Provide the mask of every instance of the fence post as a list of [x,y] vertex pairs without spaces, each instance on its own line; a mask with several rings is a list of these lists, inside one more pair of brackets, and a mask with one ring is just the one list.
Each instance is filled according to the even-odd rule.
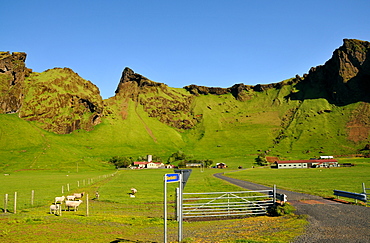
[[17,200],[17,192],[15,192],[14,195],[14,214],[16,214]]
[[80,182],[78,180],[77,182],[77,186],[79,189],[80,185]]
[[276,202],[276,185],[274,185],[273,188],[273,203],[275,206]]
[[4,212],[6,213],[7,212],[8,198],[8,194],[5,194],[4,205]]
[[69,192],[70,191],[69,182],[67,185],[67,191]]
[[89,196],[87,193],[86,198],[86,216],[89,216]]
[[34,204],[34,190],[32,190],[31,193],[31,206],[35,205]]
[[62,186],[62,196],[64,193],[64,186]]
[[366,194],[366,190],[365,183],[362,183],[363,193]]

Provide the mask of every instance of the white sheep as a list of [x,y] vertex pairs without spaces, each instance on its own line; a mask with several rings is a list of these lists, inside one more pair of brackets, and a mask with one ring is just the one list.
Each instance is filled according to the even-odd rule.
[[70,195],[66,197],[68,201],[74,201],[76,197],[74,195]]
[[133,188],[131,188],[131,194],[133,195],[137,193],[137,189]]
[[73,196],[75,196],[75,199],[81,199],[83,197],[84,193],[85,192],[80,192],[82,193],[74,193]]
[[68,207],[68,211],[70,211],[70,207],[73,207],[75,212],[76,211],[77,211],[79,206],[82,202],[82,200],[77,200],[79,201],[66,201],[66,207]]
[[55,214],[59,211],[60,207],[61,206],[57,204],[54,204],[50,205],[50,214]]
[[63,203],[64,199],[65,201],[65,197],[63,196],[59,197],[55,197],[55,204],[60,203],[60,204]]

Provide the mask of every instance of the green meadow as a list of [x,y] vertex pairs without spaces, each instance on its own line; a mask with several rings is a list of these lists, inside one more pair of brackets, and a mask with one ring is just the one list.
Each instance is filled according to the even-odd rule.
[[[1,193],[9,193],[10,199],[8,206],[10,213],[0,213],[0,238],[2,242],[66,242],[70,241],[89,242],[163,242],[163,211],[164,191],[163,178],[166,173],[173,173],[173,170],[151,170],[128,170],[74,173],[67,174],[59,172],[22,171],[0,177]],[[302,233],[306,224],[305,218],[292,215],[283,217],[272,217],[264,216],[239,219],[215,221],[184,222],[183,229],[184,242],[239,242],[247,240],[255,242],[288,242],[296,236]],[[185,188],[185,192],[238,191],[240,188],[219,180],[211,175],[221,170],[215,169],[198,170],[194,169]],[[53,201],[55,196],[62,196],[61,187],[71,184],[69,192],[65,192],[64,196],[74,192],[85,192],[84,200],[89,197],[88,211],[86,201],[80,206],[78,211],[63,211],[59,217],[49,213],[49,206]],[[175,211],[174,199],[177,183],[168,183],[168,236],[169,242],[176,242],[178,225],[174,219]],[[18,191],[18,209],[14,215],[11,195],[13,190]],[[35,203],[32,207],[29,202],[31,190],[35,190]],[[138,191],[135,198],[129,197],[130,187],[135,187]],[[86,185],[75,186],[78,181],[86,181]],[[95,197],[95,191],[99,192],[99,201]],[[220,235],[219,228],[224,229]]]
[[[268,186],[276,185],[279,188],[325,197],[333,197],[333,190],[341,190],[350,192],[363,193],[362,182],[368,189],[370,186],[370,179],[369,175],[370,171],[370,159],[356,158],[339,159],[339,163],[352,163],[356,166],[350,167],[324,168],[296,169],[271,169],[267,167],[260,167],[253,169],[245,170],[234,172],[229,172],[224,175],[231,177],[254,182]],[[347,198],[344,200],[354,201]]]
[[[4,195],[8,194],[7,213],[0,213],[0,242],[162,242],[163,232],[163,178],[165,173],[173,173],[173,170],[118,170],[107,161],[114,156],[136,157],[151,154],[161,157],[164,164],[170,155],[181,150],[191,159],[206,159],[226,163],[229,168],[222,170],[207,168],[203,171],[194,168],[185,189],[186,192],[209,192],[242,190],[237,187],[213,177],[214,173],[224,172],[228,176],[285,189],[328,197],[332,196],[334,189],[361,193],[363,183],[369,186],[370,159],[346,158],[350,155],[357,154],[366,146],[366,141],[354,141],[348,138],[350,132],[347,126],[355,110],[364,104],[358,103],[341,106],[332,105],[324,98],[295,100],[288,97],[293,92],[299,92],[293,84],[258,92],[251,90],[244,92],[245,101],[239,101],[232,95],[202,95],[189,98],[189,93],[183,89],[167,88],[156,93],[145,92],[136,94],[138,99],[111,98],[104,101],[107,109],[102,121],[90,131],[78,130],[62,135],[41,129],[46,124],[20,119],[17,114],[0,114],[0,208],[5,210]],[[240,219],[184,223],[184,242],[289,242],[296,236],[302,233],[307,222],[304,217],[291,215],[280,217],[252,217]],[[157,117],[151,117],[139,101],[148,100],[154,96],[166,97],[169,102],[178,98],[191,101],[189,114],[174,114],[180,119],[198,118],[197,123],[190,129],[179,129],[164,123]],[[307,159],[324,155],[339,156],[339,163],[354,163],[354,167],[347,168],[279,170],[256,166],[255,161],[258,155],[277,156],[281,159]],[[84,202],[78,211],[63,211],[61,216],[49,215],[49,207],[56,196],[68,195],[74,192],[85,192]],[[168,186],[169,216],[169,239],[176,243],[177,223],[173,218],[176,182]],[[48,75],[55,75],[59,70],[40,75],[41,81],[40,86],[48,84]],[[139,190],[135,198],[129,197],[131,186]],[[28,91],[32,94],[38,90],[37,81]],[[15,191],[17,195],[16,213],[14,211]],[[62,84],[73,88],[67,79]],[[153,112],[158,103],[154,99]],[[100,195],[99,199],[95,198],[96,191]],[[246,170],[237,170],[240,165]],[[31,202],[32,190],[35,196]],[[85,204],[88,196],[89,207]],[[52,99],[58,99],[55,93]]]

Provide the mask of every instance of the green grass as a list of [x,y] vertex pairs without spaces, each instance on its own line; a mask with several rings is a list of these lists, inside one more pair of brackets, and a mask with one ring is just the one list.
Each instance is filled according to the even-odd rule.
[[[117,240],[129,242],[142,241],[161,242],[163,238],[163,176],[167,173],[173,173],[173,170],[120,170],[117,174],[98,180],[94,180],[93,184],[78,188],[90,196],[88,217],[85,202],[81,205],[79,211],[63,211],[61,216],[50,215],[48,207],[56,195],[60,195],[59,189],[61,185],[85,178],[93,177],[97,178],[105,173],[101,172],[72,173],[68,176],[59,172],[35,171],[23,171],[0,177],[0,183],[6,186],[10,191],[17,190],[21,192],[18,196],[19,200],[32,188],[39,188],[35,191],[43,190],[47,198],[40,204],[18,210],[17,214],[0,214],[0,238],[2,242],[66,242],[70,241],[87,242],[111,242]],[[240,240],[253,240],[257,242],[288,242],[297,235],[301,234],[306,223],[306,219],[293,216],[285,217],[271,217],[263,216],[242,219],[201,222],[183,222],[184,238],[192,242],[240,242]],[[239,190],[239,188],[215,178],[212,174],[220,171],[215,169],[207,169],[203,172],[194,169],[184,190],[188,192],[231,191]],[[174,214],[174,190],[178,183],[168,183],[169,210],[168,235],[170,242],[174,242],[177,238],[177,222],[173,220]],[[132,185],[139,190],[135,198],[130,198],[128,194]],[[100,200],[92,200],[95,191],[99,191]],[[218,231],[222,228],[223,235]],[[77,190],[74,186],[73,191]],[[225,234],[229,235],[226,239]]]
[[323,168],[297,169],[271,169],[268,167],[260,167],[253,169],[227,173],[227,176],[235,178],[254,182],[270,186],[276,185],[278,188],[291,190],[299,192],[322,196],[323,197],[333,197],[333,190],[340,190],[352,192],[362,193],[362,182],[366,185],[370,185],[370,179],[369,175],[370,171],[370,159],[355,159],[341,159],[340,162],[354,163],[355,167]]

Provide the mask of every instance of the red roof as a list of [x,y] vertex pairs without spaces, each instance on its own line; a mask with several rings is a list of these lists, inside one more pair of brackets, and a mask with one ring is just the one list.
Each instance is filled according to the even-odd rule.
[[153,163],[159,165],[163,163],[159,162],[134,162],[134,165],[138,165],[141,164],[145,165],[151,163]]
[[280,164],[298,163],[317,163],[334,162],[338,162],[337,160],[333,159],[319,159],[315,160],[297,160],[281,161],[275,161],[275,163]]

